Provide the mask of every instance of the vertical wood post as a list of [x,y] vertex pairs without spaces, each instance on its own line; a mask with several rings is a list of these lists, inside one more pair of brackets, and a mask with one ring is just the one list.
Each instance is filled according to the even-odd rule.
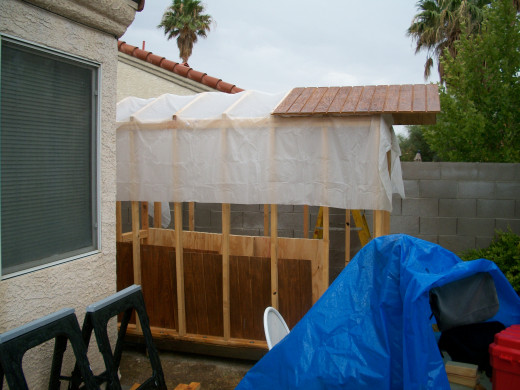
[[350,251],[351,243],[350,239],[351,231],[351,218],[350,211],[351,210],[347,209],[345,215],[346,216],[345,223],[345,266],[347,266],[350,261]]
[[308,239],[309,231],[309,207],[308,205],[304,205],[303,208],[303,219],[304,217],[303,224],[303,237],[306,239]]
[[153,221],[154,223],[154,228],[161,228],[162,222],[162,203],[160,202],[154,202],[154,217]]
[[[374,210],[374,220],[373,218],[374,226],[374,237],[378,237],[390,234],[390,212],[382,210]],[[387,161],[387,166],[390,179],[391,179],[391,174],[392,170],[391,163],[391,151],[388,151],[386,155]]]
[[265,204],[267,205],[264,205],[264,236],[269,236],[269,205]]
[[224,339],[229,341],[230,335],[230,275],[229,252],[230,221],[230,204],[222,204],[222,272],[223,294],[223,317]]
[[186,322],[185,299],[184,278],[183,255],[183,240],[182,217],[182,203],[176,202],[174,204],[174,224],[175,234],[176,256],[176,271],[177,293],[178,317],[178,332],[179,336],[184,336],[186,333]]
[[330,240],[329,227],[330,223],[329,214],[329,207],[323,207],[323,240],[324,244],[323,249],[324,253],[323,254],[322,284],[322,288],[321,295],[325,292],[328,287],[329,283],[329,254]]
[[[148,231],[149,227],[149,219],[148,214],[149,216],[148,202],[141,202],[141,222],[142,230],[144,230]],[[144,244],[148,243],[148,239],[144,237],[143,242]]]
[[116,201],[116,242],[121,242],[122,240],[122,206],[121,201]]
[[193,202],[189,202],[189,230],[191,231],[195,231],[195,203]]
[[271,306],[278,310],[279,307],[278,284],[278,244],[277,221],[277,205],[273,204],[271,207],[271,267]]
[[[141,279],[141,272],[140,241],[140,233],[139,210],[139,201],[131,201],[132,225],[132,237],[133,259],[133,264],[134,284],[138,285],[142,285]],[[136,330],[141,332],[141,327],[139,319],[136,314]]]

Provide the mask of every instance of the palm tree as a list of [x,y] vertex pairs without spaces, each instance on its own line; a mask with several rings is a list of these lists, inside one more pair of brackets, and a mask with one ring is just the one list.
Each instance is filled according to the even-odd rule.
[[412,37],[416,44],[416,53],[426,49],[427,57],[424,75],[426,80],[431,75],[431,69],[436,59],[438,66],[438,70],[441,81],[443,80],[443,72],[441,60],[447,53],[452,57],[456,56],[455,42],[457,41],[462,33],[469,34],[479,33],[482,20],[482,14],[483,8],[491,1],[481,0],[419,0],[417,4],[418,14],[415,15],[411,25],[407,31],[407,35]]
[[172,0],[172,5],[169,6],[163,15],[161,23],[156,27],[163,28],[168,40],[177,37],[177,45],[179,49],[180,56],[185,64],[188,60],[192,53],[193,46],[197,41],[199,36],[205,38],[210,30],[212,19],[211,15],[203,14],[204,7],[199,0]]

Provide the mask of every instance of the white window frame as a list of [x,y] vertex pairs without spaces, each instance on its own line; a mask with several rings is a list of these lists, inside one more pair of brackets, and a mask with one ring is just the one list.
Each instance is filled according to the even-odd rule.
[[55,57],[64,59],[73,63],[81,64],[93,68],[95,75],[93,82],[93,90],[92,99],[94,100],[92,116],[92,123],[93,125],[92,134],[95,138],[93,141],[93,174],[91,178],[92,186],[92,196],[95,198],[91,205],[95,208],[92,214],[92,230],[95,234],[96,238],[95,249],[54,261],[51,260],[47,263],[4,275],[2,273],[2,248],[1,225],[2,221],[1,202],[1,190],[0,193],[0,280],[4,280],[79,259],[98,254],[101,252],[102,235],[101,226],[101,118],[101,92],[102,68],[100,63],[75,55],[39,44],[38,44],[6,34],[0,33],[0,76],[2,71],[1,64],[1,54],[2,42],[7,41],[12,44],[24,47]]

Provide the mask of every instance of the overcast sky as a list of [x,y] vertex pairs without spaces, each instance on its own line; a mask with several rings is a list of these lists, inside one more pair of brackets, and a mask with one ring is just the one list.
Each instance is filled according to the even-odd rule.
[[[423,76],[425,54],[414,55],[414,42],[405,34],[416,11],[416,0],[313,0],[204,0],[205,10],[215,21],[206,39],[200,39],[195,45],[188,64],[193,68],[242,88],[270,92],[286,91],[294,87],[321,86],[336,86],[425,83]],[[181,62],[175,39],[168,41],[161,30],[157,27],[166,8],[171,4],[171,0],[147,0],[144,10],[136,15],[135,20],[121,39],[132,45],[142,47],[142,41],[146,42],[145,49],[174,61]],[[436,76],[428,82],[438,80]]]

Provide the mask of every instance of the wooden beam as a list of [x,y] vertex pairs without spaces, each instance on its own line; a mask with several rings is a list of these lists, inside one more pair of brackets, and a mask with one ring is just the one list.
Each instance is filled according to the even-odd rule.
[[154,220],[153,218],[154,224],[154,228],[161,228],[162,226],[162,203],[160,202],[154,202]]
[[222,257],[222,270],[223,304],[223,319],[224,339],[229,340],[231,336],[230,327],[230,265],[229,260],[230,248],[229,244],[230,236],[230,204],[222,204]]
[[329,251],[330,243],[329,224],[330,226],[329,219],[329,207],[323,207],[323,244],[324,242],[323,251],[323,263],[321,279],[322,287],[321,295],[325,292],[328,287],[329,283]]
[[184,336],[186,333],[186,320],[185,299],[184,276],[183,251],[183,240],[182,217],[182,203],[176,202],[174,204],[174,221],[176,253],[176,271],[177,293],[178,317],[178,331],[180,336]]
[[278,244],[277,221],[277,205],[273,204],[271,207],[271,259],[270,267],[271,275],[271,306],[277,309],[279,308],[278,287]]
[[[148,231],[149,227],[149,219],[148,214],[149,216],[148,202],[141,202],[141,226],[142,230]],[[140,238],[143,239],[143,243],[147,244],[147,239],[142,237]]]
[[116,201],[116,242],[120,242],[123,240],[122,225],[122,206],[121,201]]
[[193,202],[189,202],[189,229],[190,231],[194,231],[195,229],[195,203]]
[[345,266],[349,265],[350,259],[350,253],[351,243],[350,239],[351,231],[351,214],[349,209],[348,208],[345,212],[345,262]]
[[133,254],[133,264],[134,280],[134,284],[141,285],[141,273],[140,250],[140,234],[139,211],[139,201],[131,201],[132,223],[132,232]]
[[269,205],[265,204],[267,205],[264,205],[264,236],[269,236]]
[[[132,225],[132,237],[133,259],[133,266],[134,284],[138,285],[142,284],[141,270],[140,243],[141,240],[140,235],[139,208],[139,201],[131,201]],[[136,327],[138,331],[141,331],[141,327],[139,319],[136,312]]]
[[307,239],[309,234],[309,207],[308,205],[304,205],[303,208],[303,219],[304,217],[303,224],[303,237]]

